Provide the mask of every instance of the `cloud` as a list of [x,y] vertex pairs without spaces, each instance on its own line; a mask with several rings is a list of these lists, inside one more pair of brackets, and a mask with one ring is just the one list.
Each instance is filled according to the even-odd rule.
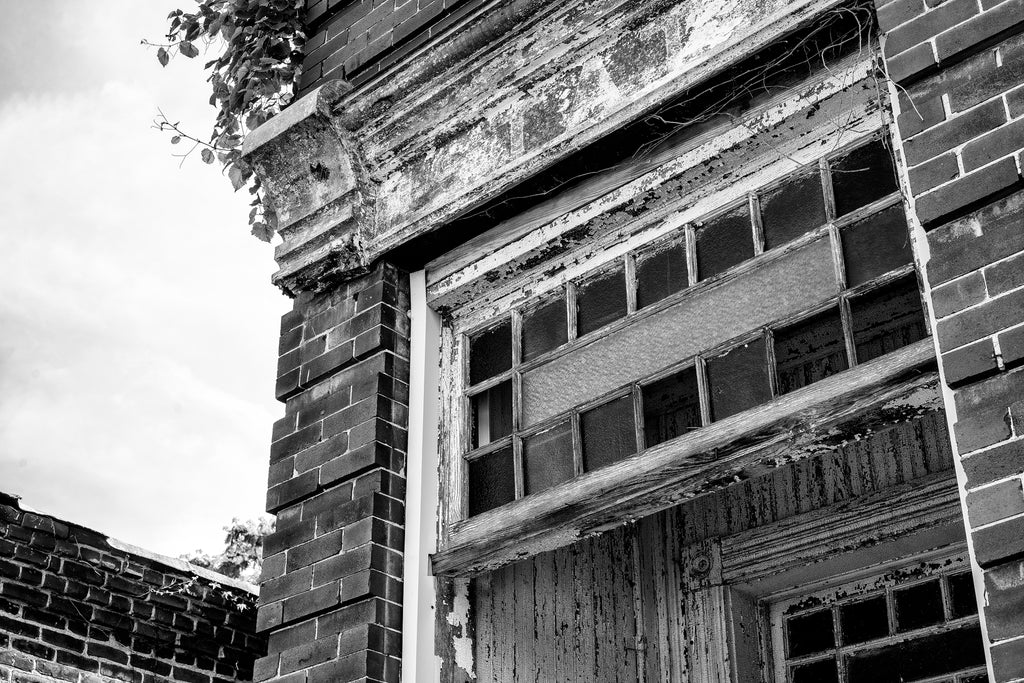
[[21,67],[38,70],[21,79],[0,100],[0,149],[5,150],[0,185],[0,387],[0,490],[24,495],[26,503],[158,552],[177,554],[200,546],[215,551],[222,539],[221,527],[234,516],[251,517],[262,512],[270,425],[282,412],[272,397],[278,318],[291,305],[268,282],[274,268],[270,249],[247,234],[247,194],[233,194],[218,169],[190,159],[181,170],[166,137],[148,127],[159,105],[197,131],[206,131],[213,114],[197,64],[163,70],[138,45],[139,36],[158,34],[167,9],[112,2],[110,14],[90,6],[41,3],[39,11],[81,15],[86,24],[101,14],[115,40],[97,45],[71,16],[60,20],[51,39],[74,52],[77,71],[90,74],[58,88],[65,75],[23,62]]

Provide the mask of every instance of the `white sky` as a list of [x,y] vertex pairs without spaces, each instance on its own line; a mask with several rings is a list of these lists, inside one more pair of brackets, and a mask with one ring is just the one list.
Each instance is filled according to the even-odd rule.
[[213,56],[176,60],[163,70],[140,38],[161,39],[170,9],[194,6],[193,0],[0,0],[0,283],[0,491],[22,495],[24,504],[94,528],[126,542],[169,555],[222,548],[223,528],[233,516],[252,518],[263,512],[271,422],[284,412],[273,397],[279,317],[291,303],[268,282],[274,267],[271,247],[247,234],[248,193],[235,194],[217,167],[203,165],[196,154],[179,169],[169,137],[150,128],[158,108],[205,138],[214,114],[201,65]]

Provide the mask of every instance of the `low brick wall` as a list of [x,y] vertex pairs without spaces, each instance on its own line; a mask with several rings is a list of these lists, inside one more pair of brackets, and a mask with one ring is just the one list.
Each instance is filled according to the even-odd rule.
[[1024,680],[1024,349],[1024,182],[1020,172],[1024,145],[1024,0],[877,0],[887,71],[897,85],[898,125],[915,211],[926,232],[925,274],[929,289],[944,377],[951,390],[957,419],[954,431],[956,451],[966,477],[967,521],[974,553],[984,577],[986,626],[996,682]]
[[15,497],[0,492],[0,681],[7,683],[40,683],[58,681],[74,683],[182,681],[188,683],[208,683],[251,680],[254,660],[265,651],[265,640],[255,635],[256,595],[243,585],[171,558],[163,558],[119,543],[84,527],[22,509]]

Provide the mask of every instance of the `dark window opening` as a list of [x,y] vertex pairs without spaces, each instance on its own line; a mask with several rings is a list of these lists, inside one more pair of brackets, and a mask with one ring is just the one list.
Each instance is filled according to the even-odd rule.
[[632,396],[624,396],[582,413],[580,417],[584,467],[585,471],[592,471],[623,459],[636,453],[636,437]]
[[978,606],[973,581],[973,577],[970,571],[948,577],[948,584],[951,595],[950,600],[951,615],[954,619],[978,614]]
[[507,320],[497,326],[484,331],[471,338],[470,343],[470,384],[477,384],[512,368],[512,355],[511,322]]
[[919,584],[903,589],[894,592],[894,596],[897,631],[901,632],[913,630],[944,622],[944,612],[941,587],[939,580],[935,580]]
[[468,489],[469,511],[470,516],[482,513],[513,501],[515,497],[514,468],[512,448],[507,447],[469,461],[468,466]]
[[513,418],[512,385],[510,380],[501,383],[470,398],[471,416],[471,446],[475,448],[485,445],[511,434]]
[[921,301],[915,277],[911,275],[855,298],[850,301],[854,341],[858,362],[862,363],[891,352],[925,338],[928,335]]
[[566,343],[568,339],[567,324],[567,311],[564,291],[554,298],[525,313],[523,319],[522,359],[527,362]]
[[661,300],[670,295],[686,288],[688,284],[688,275],[685,245],[680,243],[637,256],[636,263],[637,291],[637,307],[642,308]]
[[787,640],[789,648],[788,656],[792,658],[815,654],[829,650],[835,647],[835,641],[833,625],[833,619],[831,610],[826,609],[790,618],[786,621]]
[[850,655],[848,661],[848,683],[900,683],[954,673],[973,666],[985,665],[984,647],[979,626],[972,626],[912,639],[899,643]]
[[696,248],[698,273],[701,280],[706,279],[723,272],[736,265],[753,257],[754,253],[753,237],[748,204],[742,205],[708,221],[696,230]]
[[766,250],[780,246],[826,223],[824,198],[822,190],[820,173],[815,168],[814,172],[789,179],[783,185],[762,195],[760,200],[762,225],[764,232]]
[[811,663],[793,667],[792,674],[793,683],[838,683],[838,676],[836,663],[833,658],[829,658]]
[[536,493],[567,480],[575,476],[571,424],[565,421],[536,434],[527,437],[523,440],[524,482],[526,495]]
[[625,316],[627,312],[627,301],[626,286],[623,267],[619,266],[612,270],[593,277],[581,283],[577,291],[577,327],[579,337],[589,333]]
[[841,216],[884,197],[898,189],[892,156],[882,140],[876,140],[852,151],[843,157],[829,163],[837,216]]
[[912,262],[910,238],[902,205],[897,204],[841,229],[841,236],[847,283],[851,288],[864,283],[879,276]]
[[643,401],[645,445],[649,447],[680,436],[702,426],[696,371],[691,367],[670,376],[643,387]]
[[719,356],[708,359],[707,368],[712,417],[713,420],[720,420],[772,399],[767,369],[767,359],[764,339],[759,338],[736,347]]
[[887,636],[889,631],[887,603],[884,595],[874,598],[846,604],[839,607],[839,614],[843,645],[857,644]]
[[775,353],[777,365],[778,391],[783,394],[813,383],[849,368],[841,318],[837,309],[833,309],[775,332]]

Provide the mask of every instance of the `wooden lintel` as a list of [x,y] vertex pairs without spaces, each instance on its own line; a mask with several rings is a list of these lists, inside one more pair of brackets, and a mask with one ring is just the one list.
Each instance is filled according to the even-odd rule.
[[824,431],[850,421],[867,412],[896,402],[937,382],[933,341],[929,338],[673,440],[648,449],[632,457],[453,525],[444,547],[430,558],[435,575],[466,576],[494,569],[517,560],[570,544],[581,538],[616,527],[714,489],[716,482],[742,479],[770,458],[774,466],[808,451],[799,447]]

